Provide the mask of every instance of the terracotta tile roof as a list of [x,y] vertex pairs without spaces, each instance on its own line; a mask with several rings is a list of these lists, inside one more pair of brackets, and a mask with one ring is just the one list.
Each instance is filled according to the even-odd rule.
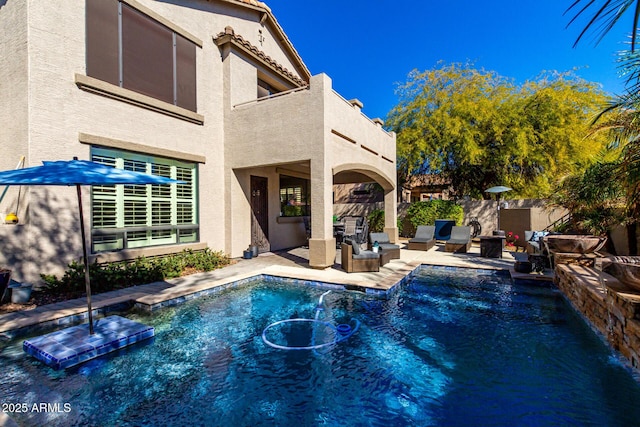
[[263,2],[254,0],[234,0],[237,2],[252,5],[254,6],[263,8],[269,11],[271,11],[269,7]]
[[[237,35],[231,26],[227,26],[224,31],[214,37],[214,41],[218,44],[224,44],[223,42],[225,37],[229,37],[237,44],[241,46],[259,58],[273,68],[277,72],[285,76],[300,86],[307,86],[309,83],[303,80],[283,66],[238,34]],[[244,3],[261,3],[254,0],[235,0]]]
[[451,184],[451,179],[445,179],[443,176],[434,174],[421,174],[417,175],[412,175],[409,179],[402,187],[409,189],[421,186],[447,186]]

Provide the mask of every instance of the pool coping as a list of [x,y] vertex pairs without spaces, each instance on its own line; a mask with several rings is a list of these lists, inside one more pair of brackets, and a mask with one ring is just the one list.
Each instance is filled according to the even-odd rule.
[[[106,316],[110,313],[127,311],[135,307],[146,311],[178,304],[234,286],[238,286],[263,277],[275,277],[313,286],[337,286],[348,291],[357,291],[373,295],[384,296],[410,278],[419,266],[426,265],[455,269],[460,268],[484,270],[499,270],[508,271],[511,261],[500,264],[486,264],[486,259],[478,258],[471,254],[458,257],[453,254],[439,253],[435,250],[425,251],[416,251],[401,249],[401,259],[393,260],[380,269],[380,272],[362,273],[347,273],[340,269],[332,267],[322,270],[313,269],[298,265],[279,263],[280,260],[261,255],[236,269],[227,267],[207,273],[199,273],[174,279],[136,286],[99,294],[92,296],[92,312],[94,317]],[[57,326],[74,325],[86,321],[88,317],[85,297],[58,303],[40,306],[32,310],[16,312],[0,315],[0,340],[10,340],[48,330]],[[254,263],[261,258],[262,265]],[[276,254],[270,254],[275,257],[283,258]]]
[[[265,278],[276,278],[282,280],[287,280],[300,285],[315,286],[361,292],[369,294],[384,295],[391,289],[406,280],[413,271],[421,266],[417,262],[407,274],[403,275],[390,286],[383,286],[400,275],[395,274],[385,278],[382,284],[372,287],[356,283],[341,283],[337,280],[322,280],[312,274],[292,274],[291,272],[268,268],[257,271],[225,278],[182,286],[171,286],[166,282],[158,282],[95,295],[92,299],[92,311],[94,319],[115,312],[121,312],[137,308],[147,311],[154,311],[161,308],[178,305],[191,300],[216,293],[232,287],[241,286]],[[79,324],[87,320],[88,314],[85,297],[58,303],[42,306],[30,311],[9,313],[2,316],[4,321],[0,327],[0,337],[9,340],[47,330],[53,327]]]
[[[176,306],[192,300],[214,294],[230,288],[247,285],[258,280],[276,280],[297,285],[358,292],[379,297],[386,297],[390,295],[413,277],[418,270],[425,268],[456,270],[461,269],[483,271],[494,271],[508,275],[507,270],[454,266],[446,266],[434,264],[417,263],[407,274],[402,276],[389,287],[385,289],[376,289],[359,285],[339,283],[323,280],[304,278],[273,272],[259,272],[250,274],[242,278],[235,277],[212,282],[200,289],[193,289],[178,291],[169,288],[158,294],[147,294],[135,293],[130,296],[110,298],[101,303],[92,304],[94,319],[107,316],[111,313],[124,312],[135,308],[147,311],[154,311],[162,308]],[[80,307],[54,310],[50,310],[47,315],[39,313],[35,316],[23,317],[4,323],[0,333],[0,337],[7,340],[11,340],[49,330],[57,326],[71,326],[85,322],[88,318],[85,299],[80,297],[79,301],[86,306]]]

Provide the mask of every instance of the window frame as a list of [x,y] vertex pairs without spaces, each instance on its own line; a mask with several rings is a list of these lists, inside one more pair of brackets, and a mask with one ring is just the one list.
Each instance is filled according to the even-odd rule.
[[[279,191],[280,209],[281,217],[289,218],[309,216],[311,211],[310,179],[297,177],[280,173],[279,178]],[[293,205],[289,205],[289,201],[292,196],[295,200]],[[296,193],[296,189],[300,189],[299,194]],[[291,181],[288,186],[286,181]],[[283,179],[285,180],[284,186]]]
[[[101,81],[121,89],[126,90],[193,113],[197,113],[197,48],[203,46],[201,41],[135,1],[131,0],[86,0],[85,56],[87,77]],[[139,55],[125,55],[131,48],[125,44],[126,40],[140,40],[140,34],[149,35],[149,27],[171,36],[161,48],[165,53],[165,58],[153,69],[164,69],[165,80],[161,85],[159,80],[149,85],[148,73],[141,73],[136,67],[135,62]],[[149,58],[140,60],[143,68],[152,59],[158,59],[152,52]],[[127,28],[138,28],[138,33],[126,33]],[[138,105],[147,106],[143,103],[132,102]]]
[[[91,247],[92,253],[148,248],[157,246],[196,243],[200,241],[199,230],[198,163],[121,150],[91,146],[91,160],[115,167],[155,174],[185,181],[190,184],[91,186]],[[186,212],[180,208],[190,205]],[[166,212],[167,206],[171,212]]]

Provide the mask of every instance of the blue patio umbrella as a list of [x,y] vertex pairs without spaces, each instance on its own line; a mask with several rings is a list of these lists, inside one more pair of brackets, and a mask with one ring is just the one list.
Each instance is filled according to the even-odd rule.
[[81,185],[103,185],[126,184],[132,185],[139,184],[181,184],[185,182],[158,176],[120,169],[89,161],[75,159],[68,161],[45,161],[42,166],[33,167],[0,172],[0,185],[37,185],[76,186],[79,209],[80,226],[83,246],[83,257],[85,269],[85,280],[88,309],[89,326],[90,334],[94,334],[91,303],[91,294],[87,245],[85,233],[81,193]]
[[500,193],[506,192],[512,190],[512,188],[504,186],[495,186],[489,188],[485,190],[485,192],[492,193],[496,194],[497,208],[497,231],[501,230],[500,229],[500,219],[499,214],[500,206],[499,201]]

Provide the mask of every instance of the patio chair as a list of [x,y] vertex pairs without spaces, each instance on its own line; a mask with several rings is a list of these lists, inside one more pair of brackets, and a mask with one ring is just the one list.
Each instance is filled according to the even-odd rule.
[[369,239],[368,248],[371,249],[376,241],[378,242],[378,246],[381,251],[391,252],[391,256],[390,259],[400,259],[400,249],[399,245],[393,244],[390,241],[388,234],[383,232],[369,233]]
[[344,228],[339,232],[340,236],[340,240],[344,242],[348,240],[355,240],[357,235],[358,227],[358,218],[356,217],[349,216],[342,218],[342,223],[344,224]]
[[366,218],[362,218],[362,224],[357,227],[356,232],[356,240],[359,244],[363,244],[366,243],[369,229],[368,224]]
[[341,259],[342,267],[347,273],[358,272],[378,272],[380,264],[379,254],[372,251],[365,250],[361,250],[359,244],[353,240],[349,242],[343,242],[341,246]]
[[451,235],[449,240],[445,244],[445,251],[448,252],[465,253],[469,251],[471,247],[471,226],[453,226],[451,231]]
[[408,249],[413,250],[422,250],[426,251],[430,249],[434,246],[436,241],[434,236],[435,232],[435,226],[420,225],[418,226],[414,237],[408,241]]

